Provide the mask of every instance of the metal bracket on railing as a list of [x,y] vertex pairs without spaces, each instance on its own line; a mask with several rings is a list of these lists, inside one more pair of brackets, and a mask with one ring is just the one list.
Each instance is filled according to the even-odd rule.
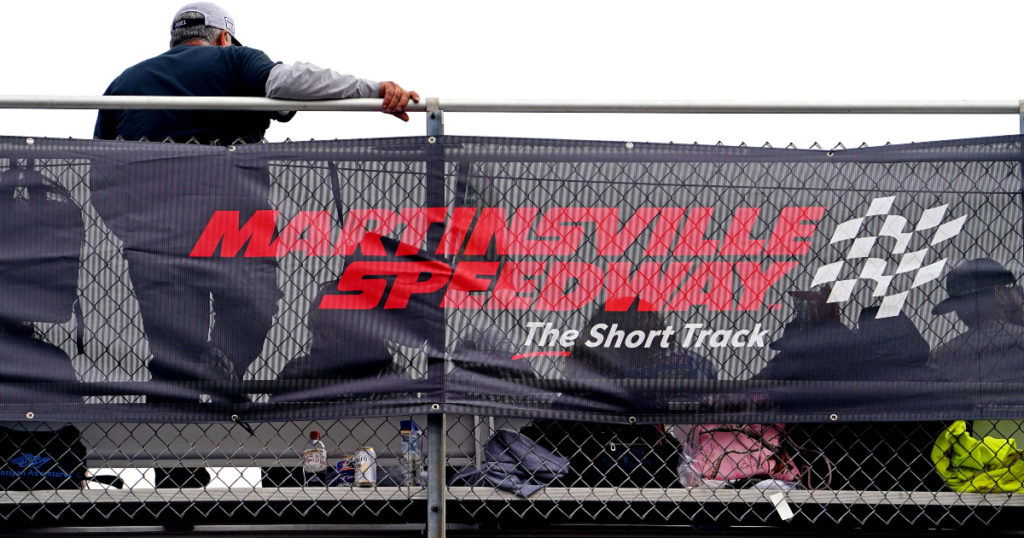
[[1020,125],[1019,132],[1024,135],[1024,99],[1018,100],[1019,106],[1019,111]]
[[444,134],[444,122],[443,118],[444,112],[440,110],[428,110],[427,115],[427,136],[440,136]]

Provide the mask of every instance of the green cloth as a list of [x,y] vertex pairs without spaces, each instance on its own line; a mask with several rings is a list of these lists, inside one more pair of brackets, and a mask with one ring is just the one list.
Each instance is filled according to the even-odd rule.
[[1024,492],[1024,453],[1018,448],[1015,439],[1003,439],[988,437],[979,440],[968,434],[966,421],[956,421],[940,434],[931,451],[931,458],[938,473],[950,488],[958,492],[986,492],[1007,493]]

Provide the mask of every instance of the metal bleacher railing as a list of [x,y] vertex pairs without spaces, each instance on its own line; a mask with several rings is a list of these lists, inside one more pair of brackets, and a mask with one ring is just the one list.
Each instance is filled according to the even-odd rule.
[[[522,429],[527,421],[495,417],[434,415],[413,417],[426,424],[428,483],[423,487],[395,485],[366,489],[306,488],[283,471],[277,478],[265,469],[297,464],[295,445],[314,427],[350,450],[366,443],[383,447],[381,464],[398,451],[397,419],[326,420],[313,423],[256,423],[251,435],[228,424],[81,424],[83,438],[89,441],[88,467],[98,474],[112,471],[128,486],[121,489],[0,492],[0,520],[63,524],[136,518],[157,523],[286,520],[401,522],[425,526],[428,536],[443,536],[449,522],[478,523],[483,521],[552,522],[734,523],[778,524],[777,505],[759,489],[681,488],[653,480],[624,487],[578,483],[549,488],[526,500],[488,488],[446,485],[446,469],[480,462],[483,440],[500,428]],[[886,474],[888,489],[851,483],[824,490],[790,491],[788,498],[811,524],[898,524],[932,527],[991,521],[1005,509],[1024,506],[1024,501],[1008,495],[966,494],[905,486],[926,479],[916,473],[927,460],[927,454],[912,455],[896,450],[867,466]],[[427,137],[444,135],[443,113],[579,113],[744,114],[1020,114],[1024,133],[1024,103],[1015,101],[955,102],[714,102],[672,101],[652,102],[486,101],[428,98],[408,110],[427,114]],[[335,101],[282,101],[259,98],[0,96],[0,109],[179,109],[335,111],[378,111],[381,102],[370,99]],[[934,434],[932,424],[879,424],[867,436],[897,445]],[[202,483],[174,479],[159,469],[162,463],[178,467],[205,468],[213,479]],[[863,427],[821,424],[821,435],[837,439],[859,437],[871,452]],[[674,477],[675,461],[660,462]]]

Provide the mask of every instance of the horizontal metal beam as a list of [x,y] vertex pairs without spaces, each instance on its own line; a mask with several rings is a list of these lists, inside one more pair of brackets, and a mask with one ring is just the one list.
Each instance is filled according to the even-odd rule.
[[[773,503],[769,495],[775,490],[741,489],[696,487],[692,488],[627,488],[623,487],[567,488],[549,486],[528,499],[489,487],[460,487],[448,487],[449,499],[479,502],[524,503],[553,502],[582,503],[586,502],[603,503],[615,502],[636,503],[668,503],[672,504],[693,503],[731,503],[748,505]],[[996,507],[1024,507],[1024,500],[1021,496],[1004,493],[960,493],[949,491],[938,492],[887,490],[794,490],[784,492],[788,502],[798,505],[807,504],[818,506],[824,505],[925,506]]]
[[1020,104],[1017,100],[995,101],[650,101],[508,101],[500,102],[477,100],[445,99],[439,101],[439,108],[447,112],[536,113],[610,113],[705,114],[1015,114],[1020,114]]
[[[983,101],[614,101],[526,100],[493,101],[472,99],[438,99],[430,99],[432,109],[454,112],[499,113],[592,113],[711,114],[934,114],[941,115],[996,114],[1020,114],[1022,104],[1017,100]],[[282,100],[254,97],[112,96],[78,96],[0,95],[0,109],[188,109],[287,111],[380,111],[380,99],[353,99],[308,101]],[[408,111],[422,112],[427,110],[427,98],[409,106]]]
[[319,486],[311,488],[289,487],[260,488],[242,487],[223,489],[189,488],[129,489],[47,490],[25,491],[6,491],[0,498],[0,506],[13,504],[37,507],[43,504],[72,504],[85,503],[92,504],[106,502],[129,503],[263,502],[322,502],[329,501],[366,503],[371,502],[398,503],[426,499],[426,491],[419,487],[381,487],[365,488],[348,486],[334,487]]
[[[139,96],[50,96],[28,95],[8,95],[0,97],[0,109],[101,109],[220,110],[299,111],[379,111],[383,102],[379,99],[358,99],[303,101],[283,100],[255,97]],[[425,104],[414,104],[408,108],[412,111],[426,111]]]
[[[119,502],[123,503],[210,502],[299,502],[322,501],[353,502],[403,502],[425,500],[427,491],[419,487],[321,487],[315,488],[283,487],[268,488],[238,487],[227,489],[182,488],[136,489],[114,489],[7,491],[0,498],[0,506],[15,504],[26,505]],[[588,502],[669,503],[674,504],[689,503],[768,504],[772,490],[691,488],[562,488],[549,486],[528,499],[489,487],[447,487],[448,499],[458,501],[514,503],[558,502],[581,503]],[[1003,493],[914,492],[891,490],[789,490],[785,495],[792,504],[901,506],[1014,507],[1024,506],[1022,496]]]

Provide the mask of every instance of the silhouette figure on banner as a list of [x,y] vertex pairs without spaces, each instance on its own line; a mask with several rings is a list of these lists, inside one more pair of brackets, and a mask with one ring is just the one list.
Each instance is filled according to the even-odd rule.
[[929,346],[915,325],[905,314],[877,319],[878,306],[865,307],[860,312],[856,329],[851,329],[841,322],[842,312],[837,304],[826,303],[831,287],[825,286],[817,290],[789,292],[796,300],[793,320],[786,324],[782,337],[768,345],[779,353],[753,378],[779,380],[890,381],[937,381],[937,373],[929,365]]
[[946,276],[946,290],[948,297],[933,308],[932,313],[938,315],[953,313],[967,326],[967,330],[940,345],[932,351],[931,365],[951,381],[969,381],[1018,382],[1024,380],[1024,294],[1013,273],[1001,264],[986,257],[962,262]]
[[[667,339],[668,347],[661,347],[660,338],[651,339],[651,346],[643,345],[632,348],[625,346],[587,346],[588,337],[596,327],[603,324],[606,337],[613,327],[627,334],[638,331],[648,336],[655,331],[665,331],[667,325],[661,313],[654,310],[652,305],[628,299],[611,299],[599,307],[586,324],[567,357],[564,370],[566,379],[583,383],[585,388],[574,393],[584,400],[593,399],[593,403],[609,404],[637,412],[663,410],[667,400],[693,399],[693,395],[683,396],[673,380],[714,380],[718,372],[708,359],[692,351],[679,348],[673,336]],[[627,301],[628,308],[624,310],[610,310],[609,306],[621,307]],[[634,381],[622,384],[622,380]]]

